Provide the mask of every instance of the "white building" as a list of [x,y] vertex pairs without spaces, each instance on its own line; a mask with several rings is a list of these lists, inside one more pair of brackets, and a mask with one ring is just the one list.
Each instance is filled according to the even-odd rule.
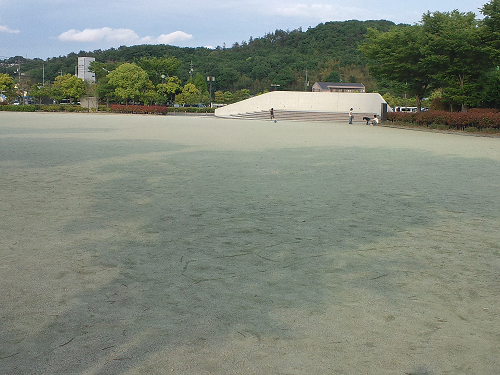
[[360,83],[345,83],[341,82],[337,83],[323,82],[316,82],[312,88],[312,92],[331,92],[354,93],[365,93],[365,86]]
[[89,71],[89,64],[94,61],[95,61],[95,58],[91,57],[78,57],[78,70],[77,76],[83,80],[86,81],[93,83],[95,82],[95,75],[94,73]]

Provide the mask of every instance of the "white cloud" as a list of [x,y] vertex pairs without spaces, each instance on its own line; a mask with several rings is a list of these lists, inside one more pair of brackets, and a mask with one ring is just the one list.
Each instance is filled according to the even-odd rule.
[[190,40],[192,37],[192,35],[181,31],[176,31],[169,34],[163,34],[159,36],[156,40],[157,43],[162,44],[170,44],[176,41],[181,41]]
[[96,42],[100,41],[115,42],[125,44],[170,44],[177,41],[183,41],[191,39],[192,35],[186,33],[181,31],[176,31],[169,34],[163,34],[156,38],[150,37],[152,36],[141,37],[131,29],[114,29],[107,27],[97,29],[85,29],[81,31],[73,29],[64,32],[58,36],[58,40],[65,42]]
[[18,30],[13,30],[6,26],[4,26],[0,25],[0,33],[4,32],[7,33],[12,33],[16,34],[21,32]]
[[358,19],[360,16],[362,19],[366,12],[365,10],[353,7],[340,6],[336,6],[329,4],[323,4],[313,3],[311,4],[301,3],[295,4],[285,4],[275,7],[271,10],[272,14],[278,16],[296,18],[307,20],[324,22],[325,21],[348,19]]

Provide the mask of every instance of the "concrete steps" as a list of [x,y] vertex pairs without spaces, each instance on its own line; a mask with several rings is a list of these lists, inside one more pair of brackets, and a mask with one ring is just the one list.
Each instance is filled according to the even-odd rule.
[[[348,113],[330,112],[299,111],[279,110],[274,110],[274,116],[277,121],[311,121],[334,122],[348,122]],[[250,112],[234,114],[224,117],[235,119],[258,120],[263,120],[270,121],[270,111],[256,111],[254,112]],[[363,113],[364,114],[355,113],[353,122],[358,123],[367,123],[362,117],[368,117],[373,118],[373,114]]]

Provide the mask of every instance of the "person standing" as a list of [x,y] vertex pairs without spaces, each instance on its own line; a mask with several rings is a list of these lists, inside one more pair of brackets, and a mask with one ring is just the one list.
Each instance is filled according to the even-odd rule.
[[350,108],[349,115],[349,124],[353,124],[353,119],[354,117],[353,112],[353,108]]
[[270,114],[271,120],[274,120],[275,118],[274,114],[274,110],[272,107],[270,110]]

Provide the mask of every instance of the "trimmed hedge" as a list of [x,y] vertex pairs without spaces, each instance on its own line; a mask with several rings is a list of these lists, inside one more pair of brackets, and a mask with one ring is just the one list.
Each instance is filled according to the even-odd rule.
[[81,107],[80,105],[63,105],[59,104],[51,105],[46,105],[31,104],[27,105],[4,105],[0,106],[0,111],[26,112],[33,112],[37,111],[48,112],[88,112],[88,108]]
[[[148,114],[165,115],[168,113],[199,113],[201,114],[214,113],[215,109],[211,108],[183,107],[148,106],[140,105],[132,105],[110,104],[108,107],[104,105],[99,105],[97,112],[108,112],[130,114]],[[43,105],[34,104],[36,105],[0,105],[0,111],[33,112],[37,111],[48,112],[89,112],[89,109],[76,104],[65,104]],[[92,108],[90,112],[96,112]]]
[[130,105],[112,104],[108,108],[113,112],[117,113],[140,114],[161,114],[165,115],[168,111],[168,108],[163,106],[154,106],[134,105]]
[[55,104],[51,105],[39,105],[37,110],[44,112],[89,112],[88,108],[83,107],[77,104]]
[[[119,113],[140,114],[156,114],[179,113],[214,113],[215,109],[213,108],[184,107],[174,107],[154,106],[132,105],[110,104],[106,111],[111,112]],[[103,110],[99,105],[99,111]]]
[[472,109],[467,112],[455,112],[439,111],[417,112],[410,113],[402,112],[392,112],[388,113],[388,120],[393,122],[404,123],[438,129],[449,129],[469,131],[478,131],[490,129],[497,131],[500,129],[500,113],[495,109]]
[[110,104],[109,107],[99,105],[99,111],[108,112],[131,114],[160,114],[165,115],[168,113],[198,113],[203,114],[210,113],[214,113],[215,109],[213,108],[184,107],[174,107],[154,106],[132,105]]
[[169,107],[169,112],[186,113],[201,113],[199,114],[213,113],[215,112],[215,108],[211,108],[207,107],[203,108],[195,107]]
[[23,112],[33,112],[37,111],[39,106],[37,105],[0,105],[0,111],[4,111]]

